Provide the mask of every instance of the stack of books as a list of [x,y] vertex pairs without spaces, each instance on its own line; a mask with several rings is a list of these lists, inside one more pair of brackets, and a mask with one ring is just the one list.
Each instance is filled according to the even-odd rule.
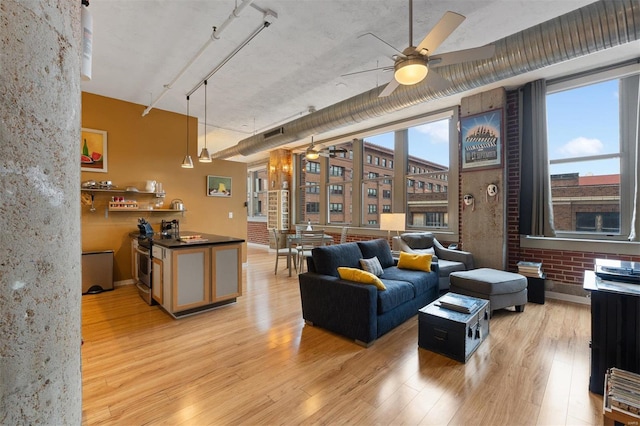
[[544,274],[542,270],[542,262],[536,262],[520,261],[517,263],[518,269],[518,273],[525,276],[539,278],[544,278]]
[[482,300],[460,295],[449,293],[441,297],[440,297],[436,303],[437,306],[462,313],[469,314],[475,312],[482,304]]
[[607,372],[605,382],[605,409],[610,411],[613,409],[627,413],[640,418],[640,375],[635,373],[616,368],[610,368]]

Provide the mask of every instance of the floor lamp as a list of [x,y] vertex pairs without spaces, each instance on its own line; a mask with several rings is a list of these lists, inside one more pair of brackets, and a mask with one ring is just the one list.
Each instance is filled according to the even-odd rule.
[[398,235],[400,231],[404,231],[406,223],[406,213],[384,213],[380,215],[380,230],[388,230],[388,240],[390,240],[390,231],[396,231]]

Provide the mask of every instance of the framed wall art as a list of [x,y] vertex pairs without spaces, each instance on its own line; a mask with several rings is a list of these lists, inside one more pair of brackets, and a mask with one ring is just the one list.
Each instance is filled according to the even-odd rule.
[[81,128],[81,135],[80,145],[81,153],[81,171],[98,172],[107,173],[107,132],[105,131],[85,128]]
[[232,181],[231,177],[226,177],[207,175],[207,195],[210,196],[227,197],[231,196],[232,186]]
[[498,109],[478,114],[461,118],[462,158],[462,170],[485,168],[491,168],[500,167],[502,162],[502,147],[503,143],[502,116],[502,109]]

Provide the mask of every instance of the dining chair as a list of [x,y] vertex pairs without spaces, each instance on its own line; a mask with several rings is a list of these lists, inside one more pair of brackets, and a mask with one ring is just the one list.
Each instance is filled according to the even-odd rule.
[[277,274],[278,262],[279,258],[282,257],[287,258],[288,262],[293,262],[296,272],[298,269],[297,265],[298,259],[298,248],[291,248],[291,251],[286,245],[281,245],[282,238],[286,238],[286,236],[281,236],[278,232],[276,228],[271,229],[273,232],[276,250],[276,255],[275,270],[274,274]]
[[299,268],[298,269],[300,273],[303,272],[304,267],[304,263],[307,257],[311,257],[313,248],[325,245],[325,235],[324,230],[320,230],[306,231],[307,230],[301,232],[299,239],[299,243],[297,247],[298,253]]

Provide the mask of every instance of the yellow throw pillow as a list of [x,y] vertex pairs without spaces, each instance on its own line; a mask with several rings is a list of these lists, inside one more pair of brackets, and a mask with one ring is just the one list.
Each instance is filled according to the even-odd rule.
[[401,250],[398,262],[397,267],[401,269],[417,270],[421,271],[430,272],[431,270],[432,254],[422,254],[403,252]]
[[382,282],[377,276],[369,272],[356,268],[342,267],[337,268],[340,278],[342,279],[359,283],[375,285],[378,290],[386,290],[386,286]]

